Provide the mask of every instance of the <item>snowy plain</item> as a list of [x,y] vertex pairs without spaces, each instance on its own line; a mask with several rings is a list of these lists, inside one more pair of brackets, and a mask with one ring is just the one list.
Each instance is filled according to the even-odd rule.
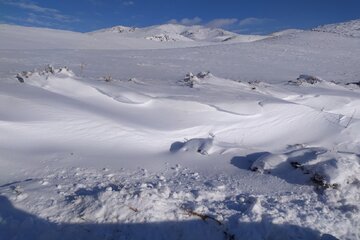
[[348,23],[321,27],[313,31],[288,31],[263,37],[255,36],[248,37],[199,27],[187,28],[171,24],[145,29],[113,28],[91,33],[80,33],[5,25],[0,26],[0,239],[295,239],[360,239],[360,40],[356,26],[359,20]]

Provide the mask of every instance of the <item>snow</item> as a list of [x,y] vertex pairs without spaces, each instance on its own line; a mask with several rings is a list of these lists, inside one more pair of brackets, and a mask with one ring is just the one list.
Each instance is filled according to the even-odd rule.
[[[196,27],[192,28],[194,39],[181,35],[188,27],[170,24],[140,29],[121,26],[92,33],[77,33],[54,30],[1,25],[0,52],[0,239],[260,239],[360,239],[360,217],[360,87],[355,84],[360,78],[360,58],[359,39],[326,32],[308,31],[289,31],[252,42],[221,43],[219,31]],[[152,41],[144,37],[158,35],[176,37],[176,41]]]
[[313,31],[326,32],[338,34],[343,36],[354,37],[360,37],[360,20],[358,19],[356,20],[354,20],[346,22],[341,23],[329,24],[323,26],[319,26],[319,27],[313,29]]
[[220,29],[214,28],[210,28],[198,25],[191,26],[187,26],[176,24],[163,24],[165,25],[160,25],[143,28],[130,28],[121,26],[117,26],[110,28],[106,29],[102,29],[91,33],[90,34],[94,36],[102,36],[106,34],[112,33],[112,37],[116,37],[123,38],[121,37],[134,38],[138,39],[143,38],[155,41],[167,41],[194,42],[192,41],[199,42],[215,43],[218,42],[250,42],[259,40],[267,38],[269,36],[251,35],[242,35]]
[[175,48],[192,47],[221,44],[224,42],[228,43],[245,42],[251,42],[264,39],[270,36],[248,35],[241,35],[223,30],[207,28],[202,26],[187,26],[171,24],[167,24],[143,28],[134,28],[119,26],[88,33],[82,33],[67,31],[42,28],[33,28],[9,25],[5,24],[0,24],[0,49],[98,49],[160,49]]

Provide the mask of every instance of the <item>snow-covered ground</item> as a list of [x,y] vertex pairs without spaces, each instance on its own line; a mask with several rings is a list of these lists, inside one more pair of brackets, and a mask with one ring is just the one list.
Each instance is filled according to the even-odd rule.
[[178,41],[152,41],[139,34],[130,41],[128,36],[122,37],[121,33],[136,31],[130,28],[125,28],[86,34],[2,25],[0,33],[0,240],[17,239],[360,239],[360,67],[360,39],[326,32],[289,30],[255,42],[226,44],[203,39]]

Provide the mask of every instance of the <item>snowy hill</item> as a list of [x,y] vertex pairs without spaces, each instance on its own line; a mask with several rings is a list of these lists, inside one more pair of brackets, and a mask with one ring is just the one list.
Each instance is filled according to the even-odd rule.
[[104,29],[89,33],[80,33],[76,32],[43,28],[25,27],[12,25],[0,24],[0,49],[150,49],[177,48],[201,46],[216,44],[220,44],[224,42],[250,42],[266,38],[266,36],[246,35],[240,35],[219,29],[212,29],[199,26],[188,27],[180,25],[168,24],[143,28],[135,28],[120,26]]
[[301,32],[305,31],[304,30],[294,29],[288,29],[284,30],[272,33],[271,36],[275,36],[276,37],[285,35],[294,34]]
[[288,30],[260,41],[224,43],[225,37],[240,37],[221,30],[167,24],[148,28],[137,29],[120,26],[91,33],[81,33],[4,25],[0,28],[0,239],[34,240],[39,239],[171,239],[260,239],[350,239],[359,239],[360,221],[360,39],[327,32]]
[[356,19],[358,20],[354,20],[346,22],[341,23],[329,24],[317,27],[312,30],[314,31],[325,32],[334,33],[345,36],[354,37],[360,37],[360,19]]
[[118,33],[121,37],[134,38],[142,38],[150,40],[159,41],[185,41],[208,42],[223,42],[227,41],[234,42],[249,42],[258,40],[266,38],[266,36],[252,35],[241,35],[220,29],[214,28],[209,28],[202,26],[187,26],[176,24],[166,24],[162,25],[154,26],[143,28],[132,28],[121,26],[116,26],[111,28],[99,30],[95,32],[89,33],[92,35],[97,36],[108,33]]
[[91,34],[68,31],[43,28],[26,27],[2,24],[0,24],[0,49],[155,49],[166,48],[189,47],[207,45],[210,43],[203,43],[191,41],[171,42],[162,42],[150,41],[142,37],[122,35],[114,35],[114,32],[118,33],[126,29],[128,32],[132,32],[131,28],[120,27],[114,28],[108,32],[98,32]]

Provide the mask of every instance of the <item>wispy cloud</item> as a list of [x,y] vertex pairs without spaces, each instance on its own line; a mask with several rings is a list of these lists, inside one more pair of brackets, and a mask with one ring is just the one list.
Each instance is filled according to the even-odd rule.
[[202,21],[203,20],[199,17],[195,17],[193,18],[184,18],[180,20],[173,19],[169,21],[169,23],[176,24],[180,24],[188,26],[200,24]]
[[273,30],[270,29],[273,29],[273,25],[276,21],[276,20],[268,18],[249,17],[249,18],[242,19],[238,21],[237,28],[232,29],[232,31],[239,33],[250,34],[267,34]]
[[5,17],[3,18],[9,21],[6,23],[10,23],[11,24],[15,22],[20,22],[26,25],[37,25],[45,27],[56,27],[57,25],[53,23],[45,21],[39,20],[37,17],[30,14],[29,16],[25,17],[3,16]]
[[200,17],[197,16],[193,18],[184,18],[179,20],[175,19],[170,20],[169,23],[187,25],[185,26],[198,25],[200,24],[211,28],[218,28],[227,27],[235,24],[239,21],[238,20],[237,18],[224,18],[214,19],[208,22],[204,22]]
[[21,9],[25,11],[21,16],[6,16],[4,18],[14,22],[31,24],[41,26],[51,27],[56,26],[62,26],[61,24],[71,23],[80,21],[78,18],[61,13],[58,9],[43,7],[36,3],[31,1],[19,0],[21,1],[0,0],[0,3],[11,6]]
[[261,25],[273,21],[272,19],[266,18],[261,18],[249,17],[251,18],[246,18],[239,21],[238,25],[242,27],[247,26]]
[[[135,5],[135,1],[131,0],[116,0],[115,3],[117,5],[121,5],[126,7]],[[104,6],[107,4],[106,1],[102,0],[85,0],[88,2],[92,5],[97,6],[95,7]]]
[[268,18],[261,18],[251,17],[243,19],[233,18],[218,18],[211,20],[207,22],[202,20],[199,16],[192,18],[184,18],[179,20],[175,19],[170,20],[169,23],[180,24],[188,26],[194,25],[198,25],[200,24],[210,28],[221,28],[229,30],[234,32],[241,33],[253,34],[258,33],[267,33],[269,30],[269,26],[273,24],[276,20]]
[[24,10],[28,10],[41,13],[58,13],[59,11],[55,9],[50,8],[42,7],[36,4],[31,2],[19,1],[1,0],[0,3],[13,6],[24,9]]
[[236,18],[218,18],[220,19],[215,19],[207,23],[206,26],[213,28],[220,28],[229,26],[234,24],[238,22],[238,19]]
[[135,4],[135,2],[133,1],[122,1],[122,4],[125,6],[131,6]]

